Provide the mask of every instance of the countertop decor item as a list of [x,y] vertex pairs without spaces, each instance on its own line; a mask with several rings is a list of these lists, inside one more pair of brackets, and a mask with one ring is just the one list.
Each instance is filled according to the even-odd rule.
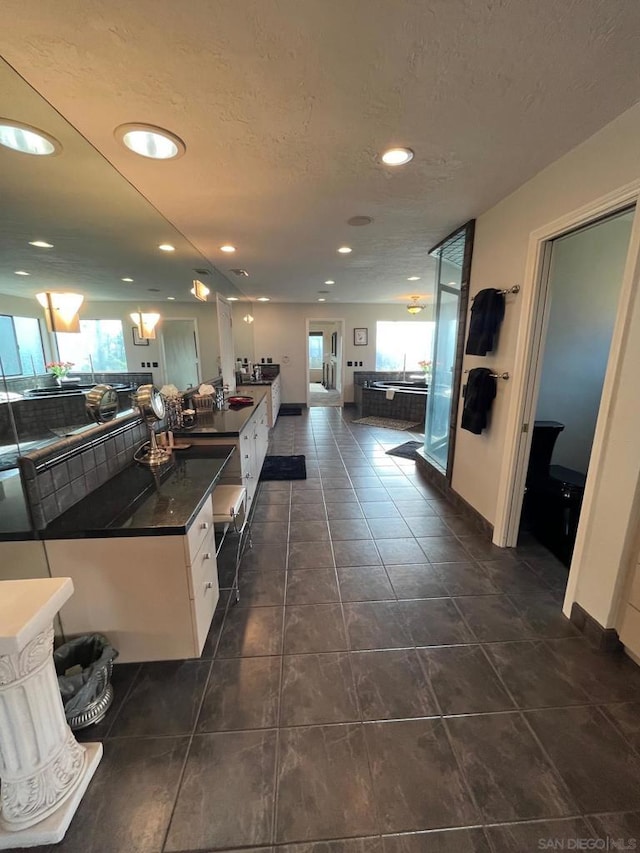
[[155,424],[163,419],[165,415],[165,405],[164,400],[158,389],[153,385],[142,385],[137,389],[134,399],[142,417],[148,425],[150,438],[149,442],[138,450],[134,457],[137,462],[153,467],[165,464],[170,460],[170,454],[163,448],[158,447],[155,430]]

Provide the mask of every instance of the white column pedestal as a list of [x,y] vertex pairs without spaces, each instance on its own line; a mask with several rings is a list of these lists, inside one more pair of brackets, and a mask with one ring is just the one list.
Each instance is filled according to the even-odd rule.
[[52,657],[54,616],[74,591],[70,578],[0,581],[0,780],[0,850],[56,843],[62,839],[101,758],[103,746],[99,743],[79,745],[67,724]]

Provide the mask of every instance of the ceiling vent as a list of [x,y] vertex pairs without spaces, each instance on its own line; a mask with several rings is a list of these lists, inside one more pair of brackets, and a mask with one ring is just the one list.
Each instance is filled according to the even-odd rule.
[[370,224],[374,221],[372,217],[360,215],[355,216],[347,220],[347,224],[354,226],[365,226]]
[[244,277],[249,277],[249,273],[245,270],[240,268],[233,268],[229,270],[237,276]]
[[210,275],[210,271],[208,269],[200,268],[194,268],[194,272],[202,276],[206,276]]

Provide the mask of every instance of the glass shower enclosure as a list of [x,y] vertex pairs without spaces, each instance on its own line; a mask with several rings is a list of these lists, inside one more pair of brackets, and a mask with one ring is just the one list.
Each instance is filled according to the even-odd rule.
[[437,258],[434,349],[431,377],[427,403],[424,452],[429,462],[450,480],[460,389],[461,367],[464,344],[465,322],[468,304],[468,290],[475,220],[471,220],[431,250],[430,254]]

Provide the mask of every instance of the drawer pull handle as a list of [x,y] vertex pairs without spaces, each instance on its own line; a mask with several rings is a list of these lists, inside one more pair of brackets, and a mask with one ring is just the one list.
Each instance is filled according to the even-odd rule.
[[208,590],[213,588],[213,582],[206,582],[204,586],[205,590]]
[[203,554],[203,559],[206,560],[210,560],[211,558],[211,553],[207,553],[209,552]]
[[209,524],[206,522],[202,522],[200,525],[200,529],[204,530],[208,529]]

